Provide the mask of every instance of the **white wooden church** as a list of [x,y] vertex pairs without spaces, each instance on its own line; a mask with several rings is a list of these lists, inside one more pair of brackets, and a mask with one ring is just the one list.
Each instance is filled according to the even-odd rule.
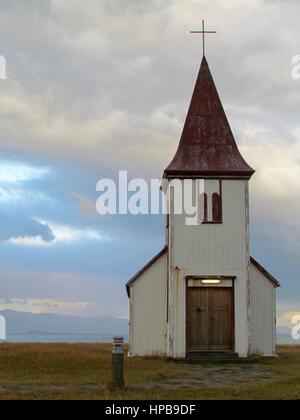
[[276,288],[280,286],[278,281],[250,256],[249,227],[249,183],[254,171],[244,160],[238,149],[213,80],[207,61],[204,55],[201,65],[177,153],[163,174],[166,180],[204,179],[205,213],[204,222],[196,226],[186,226],[185,216],[172,213],[166,218],[166,244],[163,250],[157,255],[127,283],[127,290],[130,301],[130,351],[130,356],[160,355],[174,358],[199,357],[210,354],[215,355],[247,357],[253,354],[272,356],[276,355]]

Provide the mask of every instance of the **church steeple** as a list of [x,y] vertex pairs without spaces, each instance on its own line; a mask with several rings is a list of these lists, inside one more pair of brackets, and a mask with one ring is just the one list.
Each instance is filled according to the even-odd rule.
[[182,134],[179,146],[174,159],[165,171],[164,176],[166,178],[182,177],[219,178],[227,178],[248,179],[253,175],[254,171],[246,162],[243,158],[238,149],[220,99],[205,56],[204,55],[202,62]]

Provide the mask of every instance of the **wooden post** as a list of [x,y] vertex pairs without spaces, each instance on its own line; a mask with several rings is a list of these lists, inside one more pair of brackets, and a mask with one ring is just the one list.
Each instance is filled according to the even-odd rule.
[[124,338],[122,337],[114,337],[113,341],[112,362],[112,384],[118,387],[123,387],[124,385]]

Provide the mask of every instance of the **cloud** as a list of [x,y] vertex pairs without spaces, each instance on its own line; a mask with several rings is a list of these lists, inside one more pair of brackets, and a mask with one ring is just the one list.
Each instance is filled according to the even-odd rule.
[[40,238],[43,242],[48,243],[54,240],[53,232],[48,224],[39,222],[25,212],[23,200],[27,198],[29,202],[33,197],[41,199],[42,194],[37,194],[28,187],[31,182],[45,178],[49,173],[49,168],[37,167],[22,162],[1,160],[0,163],[0,201],[1,205],[0,212],[0,241],[5,241],[16,237],[31,238]]
[[21,162],[0,161],[0,183],[11,184],[16,184],[28,181],[39,179],[45,177],[49,172],[49,168],[40,168],[27,165]]
[[[254,109],[251,121],[264,119],[265,124],[277,125],[280,117],[282,126],[290,122],[298,126],[299,95],[294,94],[300,85],[291,79],[290,61],[298,32],[295,18],[298,5],[285,9],[287,30],[279,32],[273,23],[280,17],[281,7],[258,0],[243,5],[243,14],[239,11],[240,1],[221,2],[183,0],[140,2],[134,0],[125,2],[119,0],[98,2],[90,0],[84,6],[82,1],[59,0],[45,3],[41,7],[35,1],[27,2],[25,7],[5,3],[2,12],[0,34],[8,53],[10,79],[2,86],[0,100],[2,115],[0,144],[8,150],[17,150],[61,161],[65,158],[88,169],[94,168],[107,172],[114,168],[134,168],[140,174],[159,175],[169,161],[177,146],[199,63],[200,40],[190,36],[189,30],[196,27],[195,16],[205,16],[218,31],[218,35],[207,40],[211,66],[230,117],[233,122],[240,116],[239,109],[247,107],[248,112],[241,116],[243,124],[249,120],[249,109]],[[255,19],[257,31],[247,30],[248,22]],[[12,37],[11,27],[19,28]],[[228,31],[227,21],[235,30]],[[216,8],[221,12],[218,18],[215,14]],[[264,15],[270,16],[267,23]],[[242,38],[235,35],[242,32]],[[237,129],[239,124],[231,124]],[[45,30],[40,33],[41,25]]]
[[[0,200],[1,204],[0,213],[0,241],[7,241],[12,244],[26,246],[35,246],[54,245],[62,242],[67,243],[71,243],[83,241],[104,241],[109,239],[107,235],[101,234],[99,230],[91,228],[85,226],[81,227],[71,226],[58,222],[40,220],[41,218],[32,216],[33,213],[47,212],[49,217],[53,207],[59,207],[64,213],[71,212],[73,203],[70,201],[69,205],[64,201],[64,193],[59,197],[55,197],[56,192],[50,189],[50,181],[55,175],[55,169],[41,166],[36,166],[17,161],[9,160],[2,160],[0,163]],[[77,193],[76,197],[81,200],[82,205],[90,205],[88,199]]]
[[21,270],[12,269],[6,270],[0,269],[1,287],[1,295],[0,302],[1,310],[6,309],[11,309],[20,311],[39,312],[49,312],[61,314],[92,316],[111,315],[125,319],[128,315],[128,300],[125,289],[125,285],[120,286],[114,277],[85,274],[80,274],[76,272],[59,272],[55,271],[47,272],[43,271]]
[[23,312],[30,312],[36,314],[44,313],[63,314],[69,315],[76,314],[80,314],[85,312],[90,306],[90,302],[84,302],[68,301],[45,299],[25,299],[13,298],[15,299],[3,300],[0,299],[1,310],[11,310]]
[[80,229],[73,227],[65,225],[61,225],[53,222],[48,222],[51,228],[54,233],[55,238],[54,242],[74,242],[87,240],[96,241],[106,241],[111,239],[107,236],[106,236],[100,232],[89,228]]
[[51,243],[55,238],[54,234],[49,225],[40,222],[34,219],[21,214],[10,214],[1,210],[0,213],[0,240],[5,241],[13,241],[14,238],[24,238],[24,240],[38,238],[42,241],[46,243]]
[[11,204],[17,207],[15,202],[40,200],[49,198],[45,192],[34,188],[34,183],[48,178],[51,172],[49,168],[41,166],[32,165],[23,161],[0,159],[0,203],[2,203],[2,209],[7,204]]
[[14,245],[25,246],[43,246],[48,245],[49,247],[52,243],[53,245],[54,235],[52,241],[45,241],[44,238],[39,235],[35,236],[28,237],[30,236],[24,237],[14,237],[10,238],[8,242]]
[[251,208],[255,218],[255,223],[259,223],[263,231],[270,239],[275,240],[280,238],[284,247],[294,253],[299,253],[300,247],[300,221],[299,217],[300,209],[300,184],[298,180],[300,179],[300,139],[298,130],[290,133],[291,142],[287,142],[285,137],[280,133],[265,127],[245,124],[240,126],[240,129],[243,134],[243,140],[247,137],[247,142],[243,142],[241,149],[243,155],[250,164],[256,169],[256,173],[252,179],[250,185],[251,197]]
[[106,235],[102,234],[98,231],[88,228],[80,229],[70,226],[57,224],[49,221],[43,222],[35,221],[42,226],[47,226],[49,230],[52,234],[51,239],[46,237],[38,234],[30,236],[14,236],[9,239],[10,244],[25,246],[52,246],[62,242],[63,243],[70,243],[85,241],[107,241],[111,239]]

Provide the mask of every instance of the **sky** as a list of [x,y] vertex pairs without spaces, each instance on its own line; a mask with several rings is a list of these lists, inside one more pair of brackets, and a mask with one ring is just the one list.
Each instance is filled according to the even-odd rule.
[[250,184],[251,252],[283,285],[278,292],[278,326],[290,326],[291,315],[300,312],[300,217],[300,80],[292,79],[292,58],[300,53],[299,2],[291,0],[202,0],[0,0],[0,55],[5,56],[7,78],[0,83],[0,309],[88,316],[112,315],[121,318],[128,317],[128,302],[124,286],[127,280],[162,247],[164,242],[163,221],[161,216],[98,216],[95,210],[97,180],[104,178],[116,178],[119,170],[127,170],[131,178],[159,178],[176,151],[201,59],[201,38],[188,32],[199,28],[205,18],[207,27],[218,32],[207,39],[207,58],[238,145],[245,159],[257,171]]

